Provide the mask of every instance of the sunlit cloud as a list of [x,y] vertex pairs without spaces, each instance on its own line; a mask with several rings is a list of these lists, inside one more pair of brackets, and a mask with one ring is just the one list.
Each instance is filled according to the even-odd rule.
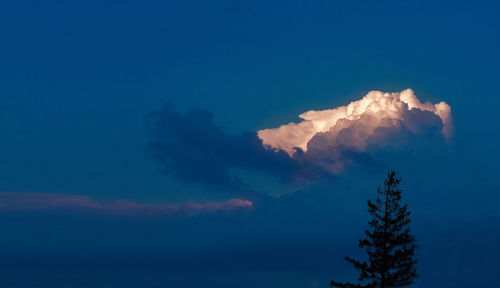
[[75,195],[48,193],[31,193],[9,192],[0,192],[0,211],[48,211],[89,212],[118,215],[147,214],[168,214],[181,213],[190,215],[194,215],[205,212],[212,212],[237,209],[242,208],[250,208],[254,205],[251,201],[243,199],[232,199],[220,202],[212,202],[200,203],[188,201],[180,203],[156,203],[150,204],[142,203],[121,199],[116,199],[108,201],[97,200],[85,195]]
[[299,115],[302,121],[298,123],[290,123],[277,128],[258,130],[258,136],[266,147],[277,151],[284,150],[293,158],[301,158],[318,163],[324,168],[335,173],[343,169],[345,163],[342,159],[342,153],[346,151],[365,152],[370,145],[381,144],[402,131],[416,135],[425,134],[438,128],[442,138],[449,139],[452,131],[451,114],[451,107],[445,102],[434,104],[428,102],[422,103],[415,95],[411,88],[398,93],[388,93],[377,91],[371,91],[360,100],[352,102],[348,105],[326,110],[312,110]]
[[[424,111],[429,111],[440,117],[443,124],[442,132],[445,137],[449,138],[451,131],[451,108],[447,103],[441,102],[437,104],[433,104],[429,102],[421,103],[410,88],[399,93],[386,93],[378,91],[372,91],[360,100],[352,102],[346,106],[342,106],[332,109],[315,111],[315,110],[308,111],[299,115],[303,121],[296,123],[290,123],[277,128],[258,130],[258,135],[265,145],[284,150],[292,156],[297,148],[307,151],[309,141],[317,134],[323,132],[333,132],[334,139],[339,133],[343,129],[347,127],[355,121],[365,118],[369,118],[372,122],[362,127],[358,127],[359,131],[357,135],[359,138],[348,144],[360,148],[366,144],[364,140],[373,133],[376,128],[381,127],[394,126],[403,121],[405,117],[405,113],[412,109],[418,109]],[[410,131],[412,126],[409,127]]]

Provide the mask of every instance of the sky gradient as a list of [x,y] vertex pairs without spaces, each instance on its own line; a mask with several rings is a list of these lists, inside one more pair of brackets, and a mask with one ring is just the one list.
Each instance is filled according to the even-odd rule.
[[[499,269],[500,215],[496,203],[500,203],[498,106],[500,63],[500,2],[481,0],[398,1],[386,0],[348,1],[190,1],[21,1],[0,3],[0,228],[0,287],[328,287],[329,279],[352,281],[356,275],[342,257],[362,255],[356,244],[368,224],[366,200],[372,198],[389,170],[394,169],[402,179],[403,198],[412,213],[412,228],[417,238],[420,277],[413,287],[500,287],[496,273]],[[449,139],[443,139],[438,114],[404,115],[419,125],[412,133],[398,129],[360,150],[355,141],[350,149],[342,149],[334,160],[349,164],[333,172],[325,162],[327,148],[295,155],[261,146],[257,131],[299,121],[301,113],[337,108],[361,99],[371,91],[400,92],[410,88],[421,102],[445,102],[451,107],[452,127]]]

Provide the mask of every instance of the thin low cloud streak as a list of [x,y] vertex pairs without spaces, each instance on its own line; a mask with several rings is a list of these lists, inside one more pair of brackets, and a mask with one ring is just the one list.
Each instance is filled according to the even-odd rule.
[[147,204],[121,199],[116,199],[108,201],[97,200],[85,195],[75,195],[48,193],[0,192],[0,211],[55,211],[78,212],[97,213],[119,215],[134,215],[139,214],[150,215],[177,214],[196,215],[202,213],[237,209],[244,208],[252,208],[253,204],[251,201],[243,199],[229,199],[228,201],[200,203],[188,201],[180,203],[163,203]]

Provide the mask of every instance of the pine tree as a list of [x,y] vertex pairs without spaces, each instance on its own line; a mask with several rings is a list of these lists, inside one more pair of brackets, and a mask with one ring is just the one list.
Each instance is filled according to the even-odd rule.
[[417,247],[415,243],[415,238],[410,232],[410,213],[407,209],[407,205],[401,205],[401,191],[398,187],[402,179],[396,177],[395,172],[389,172],[387,177],[384,182],[384,191],[379,187],[377,191],[379,195],[374,204],[368,199],[368,209],[372,218],[369,224],[370,228],[365,231],[366,237],[359,241],[359,248],[365,248],[368,255],[368,262],[361,262],[345,256],[345,260],[351,263],[359,272],[359,284],[343,283],[333,281],[329,282],[331,287],[353,287],[360,288],[364,287],[368,288],[377,287],[404,287],[410,285],[417,276],[416,269],[416,265],[417,261],[414,253]]

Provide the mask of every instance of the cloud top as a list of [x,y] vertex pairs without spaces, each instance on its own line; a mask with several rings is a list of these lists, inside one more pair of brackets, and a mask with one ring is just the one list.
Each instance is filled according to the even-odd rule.
[[302,121],[298,123],[290,123],[277,128],[258,130],[258,135],[264,144],[276,150],[284,150],[292,157],[298,148],[305,152],[314,148],[319,148],[327,146],[330,150],[347,149],[354,149],[358,151],[366,151],[367,146],[377,140],[382,140],[383,131],[398,128],[402,126],[414,134],[422,133],[431,126],[440,126],[442,135],[446,138],[450,138],[451,130],[451,107],[445,102],[434,104],[429,102],[423,103],[417,98],[411,88],[398,93],[387,93],[379,91],[371,91],[360,100],[352,102],[348,105],[326,110],[312,110],[299,115]]

